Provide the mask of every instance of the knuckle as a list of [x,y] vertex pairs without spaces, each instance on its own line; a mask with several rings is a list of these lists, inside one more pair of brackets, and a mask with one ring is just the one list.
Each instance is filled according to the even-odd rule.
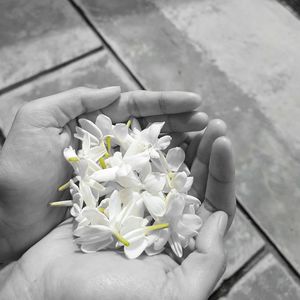
[[81,99],[87,92],[87,91],[91,90],[89,88],[82,86],[78,87],[77,87],[69,91],[73,94]]

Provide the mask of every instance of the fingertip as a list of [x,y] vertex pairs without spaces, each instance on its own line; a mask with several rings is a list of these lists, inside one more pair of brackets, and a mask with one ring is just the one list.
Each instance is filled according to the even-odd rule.
[[214,131],[215,133],[215,135],[222,136],[226,135],[227,130],[227,126],[225,122],[223,120],[219,119],[212,119],[208,124],[208,130],[210,131]]
[[202,98],[200,94],[195,93],[191,92],[188,92],[187,95],[187,97],[189,101],[191,106],[195,109],[199,107],[200,105],[201,107],[202,102]]
[[195,119],[196,117],[198,121],[201,125],[201,128],[198,129],[201,130],[207,126],[208,122],[209,119],[207,114],[203,112],[198,112],[194,115]]
[[214,177],[223,182],[230,182],[234,180],[235,175],[234,158],[232,144],[229,138],[224,136],[222,136],[217,138],[214,142],[212,146],[212,150],[209,167],[211,173]]

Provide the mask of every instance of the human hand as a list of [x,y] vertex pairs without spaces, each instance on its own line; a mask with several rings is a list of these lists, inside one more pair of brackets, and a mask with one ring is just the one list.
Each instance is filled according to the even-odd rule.
[[72,219],[67,220],[56,228],[40,241],[29,249],[18,261],[8,266],[0,272],[0,282],[2,277],[2,287],[0,295],[4,299],[46,299],[122,299],[126,300],[137,299],[177,299],[202,300],[207,299],[223,271],[225,266],[225,259],[223,247],[223,235],[226,229],[227,215],[223,212],[216,212],[208,218],[201,230],[197,243],[197,250],[191,254],[179,265],[166,254],[151,256],[143,255],[136,259],[132,260],[127,259],[122,252],[112,251],[104,251],[88,254],[80,253],[72,239]]
[[120,94],[119,86],[100,90],[96,89],[81,88],[72,90],[33,101],[23,106],[18,113],[1,152],[0,161],[0,255],[0,262],[17,257],[46,234],[64,218],[65,210],[47,207],[49,202],[62,200],[68,198],[68,193],[57,192],[57,188],[68,180],[71,175],[71,168],[65,161],[62,154],[63,149],[71,144],[76,147],[73,134],[76,123],[75,118],[82,116],[92,119],[101,112],[109,116],[113,122],[127,121],[131,116],[139,117],[143,124],[153,119],[166,121],[165,131],[170,132],[201,130],[207,125],[207,117],[205,113],[191,112],[201,104],[200,97],[192,93],[178,92],[158,92],[136,91]]
[[[225,134],[225,124],[218,120],[212,120],[201,139],[198,137],[192,140],[187,150],[187,163],[192,165],[192,171],[195,177],[194,193],[207,197],[212,205],[201,205],[200,212],[205,219],[204,224],[196,241],[196,250],[192,253],[179,265],[167,255],[161,254],[152,257],[142,256],[134,260],[128,260],[121,252],[111,251],[102,251],[92,254],[81,254],[72,241],[72,228],[71,221],[66,221],[55,229],[41,241],[35,245],[13,266],[2,294],[12,299],[20,297],[32,299],[74,299],[135,299],[148,299],[152,298],[171,299],[207,299],[225,269],[226,261],[224,251],[223,239],[227,226],[227,214],[219,211],[212,214],[213,206],[217,209],[223,208],[232,218],[235,210],[234,183],[234,170],[232,153],[230,141],[224,137],[218,137]],[[18,286],[18,290],[13,291],[9,286]],[[35,263],[39,256],[39,264]],[[216,191],[209,191],[212,187]]]

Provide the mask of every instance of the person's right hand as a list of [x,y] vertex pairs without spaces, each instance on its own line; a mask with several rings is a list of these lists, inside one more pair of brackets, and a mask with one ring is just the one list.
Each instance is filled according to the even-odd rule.
[[46,234],[57,224],[63,220],[65,212],[63,208],[51,208],[47,206],[49,202],[62,200],[68,197],[67,193],[58,192],[57,188],[68,180],[71,175],[71,169],[65,161],[62,153],[64,148],[75,143],[72,133],[76,124],[75,118],[88,113],[85,117],[92,118],[101,112],[109,116],[113,122],[121,122],[126,121],[132,116],[140,118],[145,124],[149,121],[166,121],[165,130],[169,132],[178,132],[200,130],[207,126],[207,114],[192,111],[202,103],[200,97],[196,94],[184,92],[159,92],[135,91],[120,94],[120,87],[113,87],[104,89],[97,89],[79,88],[33,101],[23,106],[17,115],[3,147],[0,158],[0,262],[17,257]]

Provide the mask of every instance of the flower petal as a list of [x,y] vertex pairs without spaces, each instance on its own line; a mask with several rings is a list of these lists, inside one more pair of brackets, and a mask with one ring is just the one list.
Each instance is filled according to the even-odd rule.
[[143,152],[135,155],[130,156],[125,154],[124,157],[124,161],[125,163],[130,165],[132,169],[132,170],[136,170],[137,172],[141,172],[147,165],[149,162],[150,158],[148,150]]
[[93,161],[94,162],[98,161],[107,151],[105,146],[103,142],[100,146],[97,146],[93,147],[89,150],[88,155],[89,159]]
[[92,253],[100,250],[105,249],[113,242],[113,237],[111,236],[106,239],[101,241],[97,241],[97,242],[91,244],[87,243],[82,244],[80,248],[82,252],[87,253]]
[[184,198],[178,192],[174,192],[174,190],[172,190],[167,196],[166,200],[167,202],[167,209],[165,214],[166,218],[171,219],[172,219],[181,215],[183,211],[185,203]]
[[193,179],[195,178],[192,177],[187,177],[186,183],[184,185],[181,191],[183,193],[187,193],[191,188],[193,183]]
[[82,210],[82,216],[86,217],[86,218],[90,221],[91,225],[103,225],[108,227],[109,226],[109,222],[106,216],[98,210],[96,208],[92,208],[86,207]]
[[139,121],[135,118],[130,119],[132,120],[131,127],[132,130],[136,130],[141,131],[141,127]]
[[83,200],[86,204],[87,206],[91,207],[95,207],[96,205],[96,200],[92,192],[90,187],[83,181],[81,181],[79,187],[80,187],[80,191],[82,195]]
[[158,137],[161,131],[163,126],[164,126],[165,122],[155,122],[141,132],[143,138],[153,146],[156,144]]
[[148,175],[145,180],[144,182],[144,186],[147,191],[153,194],[155,194],[163,190],[164,187],[166,182],[166,178],[164,174],[156,173],[152,172],[154,173]]
[[191,229],[189,230],[195,231],[199,231],[199,230],[202,225],[202,219],[197,215],[187,214],[183,214],[181,220],[181,222],[187,227]]
[[112,123],[110,118],[103,114],[99,114],[96,120],[96,125],[101,131],[104,136],[108,135],[112,135]]
[[171,136],[167,135],[164,136],[158,139],[158,141],[157,145],[159,150],[164,150],[170,145],[172,138]]
[[82,141],[83,141],[83,138],[85,134],[89,135],[90,136],[91,144],[93,145],[97,145],[99,142],[99,140],[93,135],[87,131],[77,126],[76,129],[76,134],[75,132],[74,137]]
[[76,153],[74,149],[70,146],[66,148],[65,148],[63,152],[64,156],[67,161],[72,162],[68,159],[73,158],[77,158],[79,161],[79,158]]
[[129,216],[127,219],[126,218],[122,224],[122,227],[120,231],[120,234],[124,236],[129,233],[137,229],[139,229],[141,228],[143,229],[142,234],[143,232],[142,236],[144,236],[145,229],[141,227],[143,226],[143,218],[134,216]]
[[154,196],[147,192],[143,192],[142,195],[143,200],[146,207],[153,218],[161,217],[164,215],[165,211],[165,204],[164,200],[160,197],[158,196]]
[[171,149],[170,149],[167,154],[166,159],[170,170],[176,173],[184,161],[185,159],[185,154],[182,148],[178,147],[176,147]]
[[144,251],[148,244],[146,239],[144,238],[142,238],[134,242],[131,242],[128,247],[124,247],[124,251],[127,258],[132,259],[136,258],[141,255],[143,251]]
[[87,119],[79,119],[79,124],[80,124],[82,129],[86,130],[88,132],[92,135],[96,137],[99,141],[103,138],[103,135],[101,131],[94,123]]
[[178,236],[176,233],[172,233],[169,239],[169,243],[173,252],[174,252],[177,257],[182,257],[183,253],[183,252],[179,237]]
[[109,201],[109,210],[110,220],[113,221],[117,218],[121,211],[121,202],[120,198],[118,194],[118,191],[115,190],[111,195]]
[[84,157],[86,154],[87,156],[89,152],[91,147],[91,142],[90,135],[88,134],[84,134],[82,142],[82,149]]
[[179,192],[182,192],[187,181],[187,176],[185,172],[179,172],[181,173],[176,173],[176,174],[173,179],[172,182],[173,187]]
[[102,169],[93,173],[90,178],[98,182],[103,182],[112,181],[116,179],[118,169],[120,168],[116,167],[111,167],[113,168]]
[[184,237],[196,236],[202,224],[202,220],[199,216],[190,214],[183,214],[180,220],[177,224],[177,232]]
[[153,232],[156,236],[157,237],[153,245],[153,249],[158,251],[159,250],[163,248],[166,244],[167,243],[170,236],[170,231],[167,227],[166,229],[162,229],[157,232]]

